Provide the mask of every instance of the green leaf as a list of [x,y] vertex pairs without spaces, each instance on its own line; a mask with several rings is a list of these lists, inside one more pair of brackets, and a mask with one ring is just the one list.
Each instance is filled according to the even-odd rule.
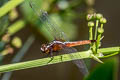
[[16,33],[16,32],[20,30],[25,26],[26,22],[23,20],[19,20],[17,21],[13,24],[10,26],[9,25],[8,32],[8,33],[12,35]]
[[0,17],[4,16],[6,14],[11,10],[23,2],[25,0],[12,0],[8,1],[5,5],[0,8]]
[[[43,66],[51,64],[54,64],[64,62],[70,61],[74,60],[87,58],[91,58],[91,51],[89,50],[87,51],[78,52],[74,53],[61,55],[55,56],[54,55],[54,59],[48,64],[48,63],[51,59],[51,57],[39,59],[29,61],[17,63],[5,65],[0,66],[0,73],[12,71],[24,69],[30,68]],[[114,52],[116,50],[117,53],[119,51],[119,47],[109,47],[111,48],[103,48],[99,49],[99,53],[100,52],[104,54],[104,50],[106,53],[106,50],[104,49],[109,49],[107,50],[114,48],[115,49]],[[71,54],[72,56],[75,58],[71,58]],[[62,55],[62,60],[61,62],[61,57]],[[109,67],[108,65],[107,67]]]
[[118,62],[118,59],[114,57],[115,58],[112,58],[108,60],[105,62],[103,63],[105,64],[101,64],[95,68],[93,72],[90,73],[90,75],[87,75],[89,76],[84,79],[87,80],[115,80],[116,75],[115,77],[115,75],[117,71],[118,65],[117,66]]

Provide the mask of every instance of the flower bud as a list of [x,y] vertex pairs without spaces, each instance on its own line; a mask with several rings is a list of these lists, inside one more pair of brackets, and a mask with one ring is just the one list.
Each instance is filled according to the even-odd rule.
[[101,18],[100,21],[100,23],[104,24],[105,23],[108,21],[104,18]]
[[93,27],[94,26],[94,22],[90,21],[89,23],[88,21],[88,27]]
[[96,19],[100,19],[104,16],[102,14],[98,13],[96,15]]
[[20,48],[22,46],[22,42],[20,38],[19,37],[15,37],[12,41],[12,45],[18,48]]
[[88,14],[86,17],[86,18],[88,21],[92,19],[93,17],[93,15],[92,14]]
[[98,33],[102,34],[104,31],[104,29],[100,28],[98,28]]

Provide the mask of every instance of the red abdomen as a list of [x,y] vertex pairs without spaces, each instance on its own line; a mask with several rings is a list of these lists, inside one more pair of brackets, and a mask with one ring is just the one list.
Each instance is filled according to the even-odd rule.
[[82,41],[69,42],[65,42],[65,44],[67,47],[71,47],[76,46],[89,44],[92,42],[95,42],[95,40],[84,40]]

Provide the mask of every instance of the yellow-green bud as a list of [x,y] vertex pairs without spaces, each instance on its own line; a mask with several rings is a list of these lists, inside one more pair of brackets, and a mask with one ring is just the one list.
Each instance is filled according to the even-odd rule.
[[93,27],[94,26],[94,22],[90,21],[89,23],[88,21],[88,27]]
[[18,37],[14,37],[12,41],[12,45],[18,48],[20,48],[22,46],[22,42],[20,38]]
[[98,28],[98,33],[102,34],[104,31],[104,29],[100,28]]
[[100,23],[104,24],[105,23],[108,21],[104,18],[101,18],[100,21]]
[[98,13],[96,15],[96,19],[100,19],[104,16],[102,14]]
[[93,15],[92,14],[88,14],[86,17],[86,18],[88,21],[92,19],[93,17]]

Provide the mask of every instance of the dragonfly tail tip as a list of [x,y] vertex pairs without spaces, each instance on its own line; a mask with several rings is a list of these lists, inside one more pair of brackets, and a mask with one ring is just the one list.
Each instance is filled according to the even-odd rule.
[[91,40],[91,42],[96,42],[96,40]]

